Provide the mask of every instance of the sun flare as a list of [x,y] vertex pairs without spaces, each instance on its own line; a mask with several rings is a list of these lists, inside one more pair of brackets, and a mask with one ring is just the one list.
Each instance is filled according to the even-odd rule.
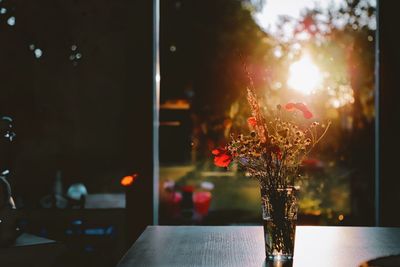
[[308,55],[304,55],[301,59],[291,64],[289,68],[289,78],[287,82],[288,86],[291,88],[301,92],[305,94],[310,94],[320,86],[322,81],[322,75],[318,67],[316,66]]

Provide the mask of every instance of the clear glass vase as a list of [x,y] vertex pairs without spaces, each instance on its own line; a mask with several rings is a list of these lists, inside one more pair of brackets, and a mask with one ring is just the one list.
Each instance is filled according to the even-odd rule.
[[262,211],[265,243],[266,259],[268,261],[291,261],[293,258],[295,235],[298,208],[297,199],[298,187],[274,188],[272,189],[261,186]]

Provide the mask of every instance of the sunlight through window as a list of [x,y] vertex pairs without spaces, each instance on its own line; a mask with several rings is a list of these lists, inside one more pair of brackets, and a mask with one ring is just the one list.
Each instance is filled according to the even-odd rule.
[[287,83],[289,87],[305,94],[309,94],[316,90],[321,84],[322,80],[322,75],[318,67],[314,64],[309,56],[305,54],[300,60],[295,62],[290,66],[289,71],[289,78]]

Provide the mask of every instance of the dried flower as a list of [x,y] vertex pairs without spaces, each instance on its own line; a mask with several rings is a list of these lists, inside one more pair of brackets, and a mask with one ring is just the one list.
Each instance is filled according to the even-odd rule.
[[317,129],[319,126],[319,122],[312,122],[309,127],[299,126],[295,120],[288,119],[280,116],[286,111],[291,112],[295,110],[301,111],[304,118],[309,119],[313,117],[313,115],[304,103],[288,103],[282,108],[279,104],[277,107],[278,111],[275,116],[267,120],[258,102],[254,89],[247,89],[247,99],[251,109],[251,116],[247,121],[251,130],[250,134],[241,134],[236,137],[231,134],[231,142],[223,148],[218,148],[213,150],[214,160],[215,165],[222,167],[228,167],[232,160],[250,176],[254,177],[267,187],[283,188],[293,183],[293,179],[298,176],[298,169],[301,165],[305,157],[313,146],[319,142],[329,128],[329,123],[319,135]]

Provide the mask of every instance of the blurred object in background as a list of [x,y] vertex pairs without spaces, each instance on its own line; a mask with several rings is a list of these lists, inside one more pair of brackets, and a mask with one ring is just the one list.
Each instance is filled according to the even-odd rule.
[[162,184],[164,189],[161,193],[160,198],[161,214],[163,214],[163,219],[162,223],[171,224],[201,224],[206,218],[210,208],[212,197],[212,193],[210,192],[215,186],[209,182],[202,182],[198,188],[192,185],[181,185],[183,186],[176,185],[174,181],[166,181]]
[[162,215],[163,213],[164,220],[174,220],[178,219],[181,213],[181,208],[182,196],[181,192],[176,191],[175,182],[170,180],[168,180],[163,182],[163,187],[162,185],[163,190],[160,193],[160,211]]
[[0,247],[6,247],[12,245],[17,237],[20,233],[19,229],[17,226],[17,215],[15,211],[15,205],[12,197],[10,185],[4,177],[0,176]]
[[70,186],[67,191],[67,196],[69,199],[69,205],[73,208],[83,208],[85,205],[85,200],[88,194],[86,187],[83,183],[75,183]]
[[195,210],[195,211],[199,216],[203,217],[207,215],[208,214],[211,202],[212,196],[211,192],[197,192],[193,194],[193,199]]
[[40,201],[42,207],[45,208],[52,208],[63,209],[67,207],[68,205],[68,201],[64,196],[62,181],[62,173],[61,171],[57,171],[55,178],[53,187],[53,191],[48,195],[44,196]]
[[135,173],[134,174],[126,176],[123,177],[120,182],[122,186],[127,187],[133,185],[135,181],[138,177],[138,175],[139,174]]
[[190,185],[185,185],[180,188],[182,196],[181,207],[181,217],[184,223],[185,221],[186,223],[187,224],[191,224],[191,223],[194,218],[194,203],[193,199],[194,191],[194,186]]
[[126,206],[126,194],[124,193],[106,193],[102,194],[88,194],[85,199],[85,209],[124,209]]

